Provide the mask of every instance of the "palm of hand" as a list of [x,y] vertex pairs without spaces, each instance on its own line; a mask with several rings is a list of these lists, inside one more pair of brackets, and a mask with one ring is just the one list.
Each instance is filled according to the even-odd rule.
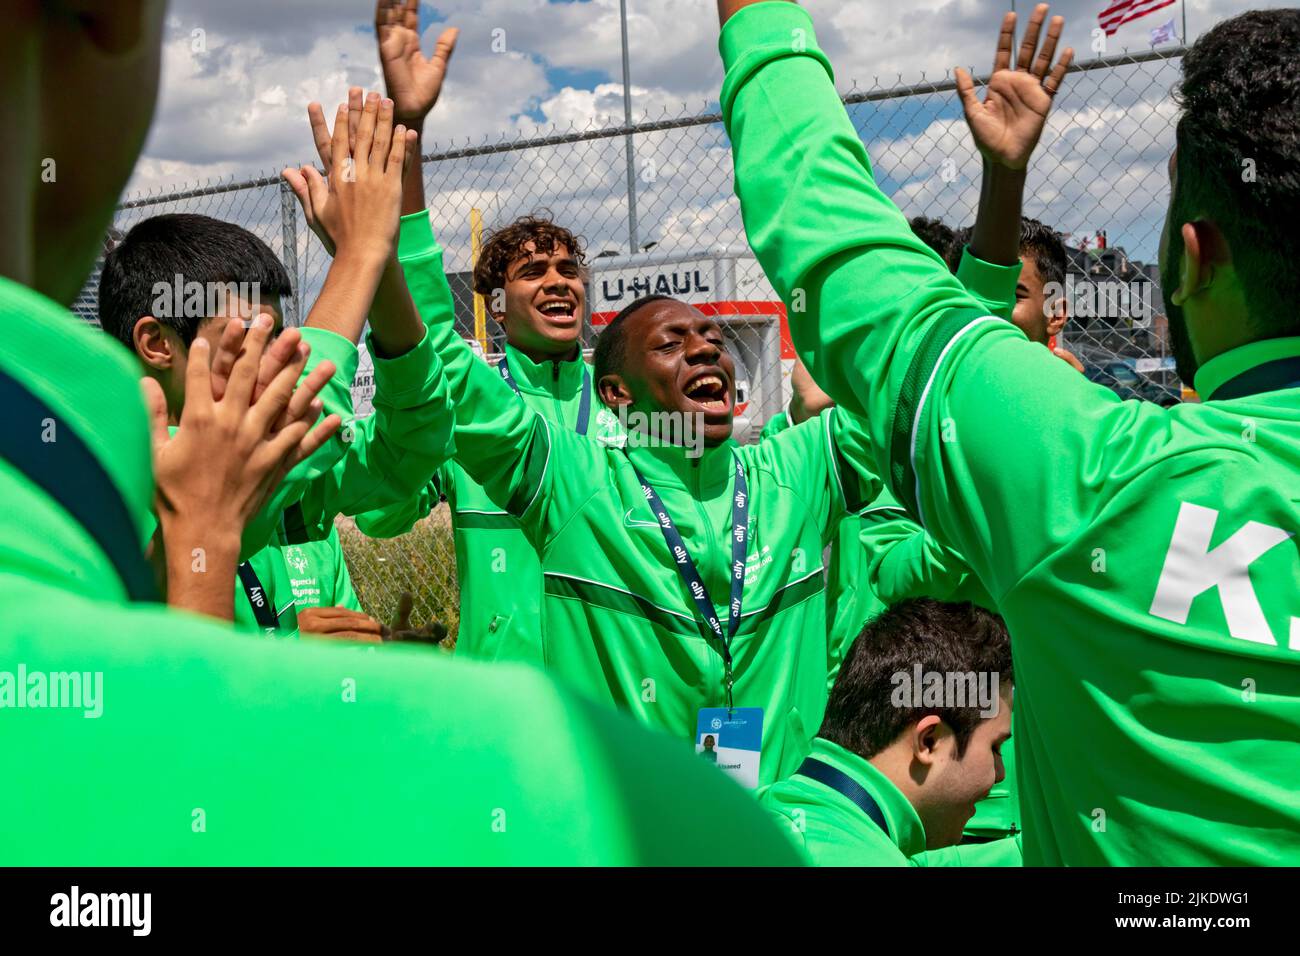
[[395,118],[403,122],[422,119],[431,109],[438,98],[446,65],[439,59],[426,59],[420,52],[420,38],[418,32],[405,26],[397,25],[383,28],[379,39],[380,55],[387,90],[394,103]]
[[1052,98],[1038,77],[1025,71],[1000,70],[990,78],[984,102],[967,111],[967,120],[980,152],[986,157],[1014,169],[1025,169],[1037,144],[1052,103]]

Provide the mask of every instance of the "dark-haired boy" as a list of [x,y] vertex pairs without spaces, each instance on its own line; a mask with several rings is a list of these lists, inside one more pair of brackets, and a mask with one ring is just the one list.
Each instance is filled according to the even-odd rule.
[[[618,421],[596,398],[594,379],[579,342],[585,308],[584,255],[580,238],[546,218],[526,216],[495,232],[486,241],[474,271],[474,290],[483,296],[489,313],[505,330],[504,354],[496,369],[523,403],[560,428],[597,439],[618,441]],[[542,661],[542,574],[540,561],[515,516],[502,509],[455,458],[437,472],[422,491],[406,501],[358,515],[357,528],[376,538],[403,534],[445,499],[450,510],[460,590],[460,610],[456,652],[477,659]],[[424,289],[444,315],[452,308],[450,291],[442,277],[441,250],[435,246],[423,255],[419,271],[436,271],[438,278],[431,286],[408,265],[407,272],[418,299]],[[422,207],[402,218],[402,249],[407,251],[429,232],[428,211]]]
[[[1069,318],[1068,301],[1064,294],[1068,258],[1064,243],[1055,232],[1038,220],[1022,216],[1019,243],[1019,257],[1020,269],[1016,287],[1014,307],[1008,319],[1032,341],[1045,346],[1079,371],[1083,371],[1081,363],[1068,351],[1058,347],[1058,337]],[[951,233],[947,247],[939,252],[955,275],[974,231],[968,227]],[[929,237],[918,232],[919,236],[933,248]]]
[[[291,473],[245,534],[235,608],[236,622],[269,634],[292,635],[297,632],[296,592],[282,548],[317,541],[337,546],[333,516],[408,498],[421,486],[428,471],[446,459],[450,440],[450,407],[436,360],[401,284],[400,269],[367,251],[382,245],[387,224],[374,215],[350,234],[340,229],[338,256],[301,333],[313,350],[305,373],[328,357],[337,369],[322,397],[328,412],[339,414],[345,423],[340,441]],[[132,348],[148,375],[161,384],[173,422],[184,403],[185,370],[192,341],[203,336],[215,347],[227,320],[268,313],[280,327],[283,297],[291,293],[289,276],[265,242],[240,226],[200,215],[170,214],[150,218],[134,226],[106,257],[99,285],[100,317],[104,330]],[[368,312],[372,318],[369,344],[375,357],[375,414],[365,419],[353,421],[350,386],[357,364],[356,345]],[[392,125],[391,110],[373,97],[357,121]],[[372,310],[365,289],[379,302]]]
[[946,604],[927,599],[909,599],[893,605],[872,619],[850,647],[830,694],[821,727],[809,754],[793,774],[766,789],[759,799],[780,821],[814,864],[826,866],[885,866],[1019,863],[1019,846],[1011,839],[987,849],[953,849],[927,858],[924,851],[955,847],[977,804],[1003,776],[1002,747],[1010,737],[1013,678],[1011,648],[1005,625],[995,614],[970,604]]

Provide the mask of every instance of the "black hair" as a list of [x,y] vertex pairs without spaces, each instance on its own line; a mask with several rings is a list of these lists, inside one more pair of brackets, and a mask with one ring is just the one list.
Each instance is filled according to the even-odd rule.
[[910,682],[918,666],[923,673],[935,673],[956,679],[961,675],[996,675],[999,683],[1011,684],[1013,678],[1010,639],[1002,618],[972,603],[954,604],[919,598],[900,601],[871,620],[857,637],[848,652],[831,691],[819,735],[867,759],[885,749],[922,717],[936,713],[953,732],[959,757],[982,719],[979,705],[968,697],[968,706],[913,706],[910,699],[900,706],[895,699],[904,674]]
[[956,274],[958,270],[964,249],[969,243],[973,230],[973,226],[966,226],[953,230],[951,240],[945,252],[941,254],[951,273]]
[[1059,286],[1064,286],[1068,261],[1064,243],[1054,230],[1035,219],[1022,217],[1019,252],[1021,257],[1031,259],[1035,264],[1039,275],[1045,286],[1054,282]]
[[939,219],[922,216],[916,216],[909,220],[909,224],[914,234],[941,257],[945,257],[952,245],[954,238],[954,230]]
[[668,295],[658,294],[650,294],[638,298],[622,309],[606,326],[597,339],[593,357],[593,368],[595,379],[598,383],[605,375],[621,373],[626,357],[626,319],[646,305],[659,301],[679,301]]
[[1265,338],[1300,334],[1300,129],[1300,10],[1292,8],[1248,12],[1220,22],[1198,39],[1182,60],[1183,79],[1174,96],[1182,111],[1176,130],[1177,174],[1170,212],[1171,236],[1167,255],[1181,254],[1180,225],[1202,218],[1214,221],[1229,242],[1254,331]]
[[[1022,216],[1019,243],[1019,256],[1033,260],[1045,285],[1054,282],[1064,286],[1068,261],[1065,245],[1056,232],[1037,220]],[[951,231],[952,238],[945,251],[941,254],[953,275],[958,271],[964,249],[969,243],[974,229],[971,225]]]
[[[269,246],[254,234],[234,224],[196,214],[164,214],[139,222],[106,255],[99,286],[99,311],[102,328],[132,349],[134,327],[142,316],[152,316],[178,334],[187,347],[192,342],[203,322],[212,317],[205,310],[186,307],[185,287],[212,290],[240,284],[250,284],[261,301],[291,294],[290,276]],[[173,297],[178,275],[184,287]],[[181,299],[182,309],[175,309],[175,297]],[[160,295],[160,286],[169,291]]]

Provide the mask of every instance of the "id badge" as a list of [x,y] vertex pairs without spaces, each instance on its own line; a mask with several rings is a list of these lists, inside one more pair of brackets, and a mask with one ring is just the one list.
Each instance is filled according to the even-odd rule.
[[695,749],[698,758],[713,764],[746,788],[755,789],[758,785],[762,734],[763,708],[703,708],[698,713]]

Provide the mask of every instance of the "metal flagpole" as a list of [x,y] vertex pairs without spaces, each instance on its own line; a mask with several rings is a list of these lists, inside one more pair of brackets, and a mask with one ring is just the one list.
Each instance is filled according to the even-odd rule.
[[1188,42],[1186,12],[1186,0],[1182,0],[1181,4],[1182,20],[1182,42],[1185,47]]
[[[636,192],[635,182],[633,138],[630,132],[626,138],[627,191],[628,199],[629,231],[629,252],[634,255],[638,250]],[[626,4],[626,0],[620,0],[621,33],[622,39],[622,65],[625,117],[625,125],[631,127],[630,94],[630,74]]]

